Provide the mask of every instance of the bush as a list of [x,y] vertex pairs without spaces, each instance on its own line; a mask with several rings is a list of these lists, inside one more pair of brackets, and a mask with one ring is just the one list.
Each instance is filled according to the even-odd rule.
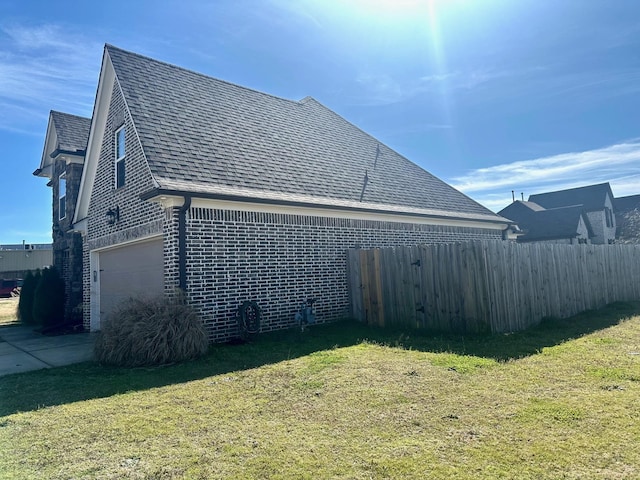
[[53,266],[42,270],[41,276],[35,291],[33,303],[33,318],[36,324],[46,327],[50,327],[62,323],[64,320],[65,286],[64,281]]
[[187,304],[184,295],[180,294],[173,298],[160,297],[152,299],[132,298],[119,305],[112,313],[109,320],[104,324],[96,340],[95,349],[96,359],[101,363],[127,367],[159,365],[196,358],[207,352],[208,340],[206,330],[192,308]]
[[39,269],[33,273],[30,271],[27,272],[24,278],[20,294],[17,313],[18,320],[27,325],[33,325],[36,323],[33,315],[33,309],[35,292],[41,277],[41,273]]

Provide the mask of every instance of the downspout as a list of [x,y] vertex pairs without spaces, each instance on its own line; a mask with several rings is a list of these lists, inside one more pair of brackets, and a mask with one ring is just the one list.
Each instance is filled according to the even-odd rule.
[[185,195],[183,205],[179,210],[178,240],[179,270],[179,288],[184,292],[186,292],[186,213],[190,208],[192,199],[190,195]]

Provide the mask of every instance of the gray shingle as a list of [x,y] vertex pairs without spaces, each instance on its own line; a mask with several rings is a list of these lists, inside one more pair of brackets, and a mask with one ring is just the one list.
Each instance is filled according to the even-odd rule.
[[528,200],[540,205],[546,209],[578,205],[582,205],[586,212],[604,209],[607,192],[613,201],[613,195],[609,183],[605,183],[546,193],[531,195]]
[[51,111],[51,117],[56,130],[58,142],[57,149],[73,152],[83,152],[86,150],[91,122],[92,119],[55,111]]
[[[425,209],[485,220],[501,220],[495,214],[392,150],[310,97],[297,101],[283,99],[229,83],[106,45],[106,49],[135,124],[153,175],[160,188],[192,191],[196,193],[237,192],[245,196],[285,201],[295,197],[309,199],[325,204],[337,203],[359,205],[365,172],[369,180],[362,200],[366,205],[386,205],[398,210]],[[374,167],[378,144],[380,154]]]
[[[523,241],[544,240],[572,238],[576,236],[579,223],[583,210],[582,205],[543,210],[536,203],[516,201],[497,213],[514,221],[525,234],[518,240]],[[584,216],[585,223],[590,235],[593,235],[588,219]]]

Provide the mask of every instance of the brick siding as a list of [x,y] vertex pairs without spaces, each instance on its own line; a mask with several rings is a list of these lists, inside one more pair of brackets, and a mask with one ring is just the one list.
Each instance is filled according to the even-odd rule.
[[[79,234],[71,231],[73,217],[77,200],[82,173],[82,164],[76,163],[67,164],[64,160],[59,159],[54,162],[52,181],[52,200],[53,225],[52,232],[53,264],[63,278],[65,285],[65,320],[69,321],[77,318],[83,301],[82,294],[82,240]],[[65,218],[59,219],[59,205],[60,187],[59,176],[65,172],[66,184],[66,202]]]
[[227,340],[237,334],[236,310],[246,300],[255,300],[263,310],[262,330],[266,331],[289,327],[294,324],[294,316],[302,301],[309,297],[318,298],[316,309],[318,320],[324,322],[346,317],[349,313],[346,264],[346,250],[350,248],[365,248],[426,243],[447,243],[477,239],[501,239],[501,232],[495,230],[332,218],[279,214],[191,208],[187,225],[187,288],[190,299],[208,329],[211,341],[216,342]]
[[[140,194],[152,188],[153,182],[143,151],[136,134],[132,120],[126,109],[123,98],[116,82],[113,89],[105,130],[88,212],[87,231],[84,248],[83,284],[84,288],[84,328],[90,328],[90,288],[92,281],[90,267],[90,251],[136,240],[163,232],[164,212],[161,206],[140,200]],[[114,133],[124,124],[126,128],[125,136],[126,148],[126,181],[123,187],[115,189],[115,144]],[[106,210],[119,208],[120,219],[112,225],[107,224]]]

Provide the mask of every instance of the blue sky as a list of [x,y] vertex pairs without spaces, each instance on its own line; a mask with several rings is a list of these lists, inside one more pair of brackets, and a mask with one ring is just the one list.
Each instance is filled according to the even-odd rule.
[[640,193],[640,3],[636,0],[334,0],[179,0],[42,1],[4,0],[0,3],[0,144],[2,148],[0,187],[4,205],[0,212],[0,244],[50,242],[51,192],[44,179],[31,176],[40,163],[50,109],[91,117],[104,42],[258,90],[294,100],[310,95],[392,148],[495,211],[509,204],[514,189],[517,196],[608,181],[617,197]]

